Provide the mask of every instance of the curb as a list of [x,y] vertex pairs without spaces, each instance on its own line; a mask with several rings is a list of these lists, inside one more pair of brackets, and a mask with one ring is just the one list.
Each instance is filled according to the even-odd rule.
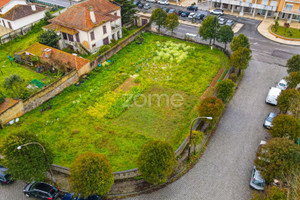
[[271,24],[268,28],[269,33],[276,37],[277,37],[284,40],[293,41],[300,41],[300,39],[294,38],[289,38],[278,35],[277,34],[273,32],[271,28],[272,28],[273,24]]

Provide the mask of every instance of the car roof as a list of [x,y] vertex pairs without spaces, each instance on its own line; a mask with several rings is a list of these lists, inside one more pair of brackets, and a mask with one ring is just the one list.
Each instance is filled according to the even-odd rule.
[[260,180],[260,181],[264,182],[264,180],[261,175],[259,171],[259,170],[256,169],[255,172],[254,177],[256,180]]
[[261,140],[260,143],[260,145],[265,145],[267,142],[263,140]]
[[287,84],[287,81],[284,79],[282,79],[278,82],[281,83]]
[[8,173],[6,173],[8,169],[2,166],[0,166],[0,174],[6,175]]
[[35,183],[34,188],[35,189],[47,192],[50,192],[53,188],[54,187],[46,183],[40,182],[37,183]]
[[273,112],[270,112],[268,116],[268,117],[272,117],[273,118],[277,116],[277,114]]

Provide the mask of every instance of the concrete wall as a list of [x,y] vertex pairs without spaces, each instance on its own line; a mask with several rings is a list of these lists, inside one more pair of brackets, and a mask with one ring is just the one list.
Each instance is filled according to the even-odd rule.
[[[13,30],[16,30],[21,28],[29,24],[36,23],[34,22],[39,21],[45,17],[45,14],[46,10],[39,12],[29,16],[13,21],[10,21],[11,25]],[[6,27],[9,27],[7,23],[6,21]],[[9,21],[8,19],[7,21]]]
[[5,124],[12,120],[13,119],[14,119],[23,115],[24,114],[23,109],[24,107],[22,99],[21,101],[20,101],[13,106],[7,109],[7,110],[0,114],[0,124]]
[[13,0],[11,1],[2,7],[1,12],[0,10],[0,14],[4,14],[15,6],[18,5],[26,5],[26,0]]

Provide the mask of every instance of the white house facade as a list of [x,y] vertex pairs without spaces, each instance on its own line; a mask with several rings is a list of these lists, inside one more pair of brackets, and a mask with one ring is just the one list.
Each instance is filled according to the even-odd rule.
[[4,14],[17,5],[26,5],[26,0],[1,0],[0,3],[0,15]]

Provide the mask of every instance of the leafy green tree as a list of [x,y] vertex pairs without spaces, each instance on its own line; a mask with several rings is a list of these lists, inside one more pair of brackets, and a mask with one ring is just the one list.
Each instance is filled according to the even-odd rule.
[[199,29],[199,35],[205,40],[209,40],[209,44],[210,46],[213,39],[214,41],[217,35],[218,30],[220,26],[218,22],[218,18],[215,16],[207,16],[209,17],[205,18],[201,25]]
[[200,144],[204,138],[205,137],[203,132],[194,130],[192,132],[191,139],[191,143],[194,147],[194,156],[196,152],[196,146]]
[[216,37],[218,42],[224,43],[225,45],[224,49],[226,50],[227,44],[231,42],[233,40],[234,34],[234,33],[231,26],[226,25],[224,26],[223,26],[219,29],[217,33],[217,37]]
[[275,23],[274,26],[275,32],[277,32],[279,27],[279,24],[278,19],[275,19]]
[[253,198],[250,200],[287,200],[287,193],[285,189],[277,187],[278,186],[271,186],[273,187],[269,187],[264,193],[261,193],[255,192]]
[[288,73],[295,72],[296,72],[300,71],[300,55],[293,55],[293,57],[288,60],[286,66],[288,69],[287,68]]
[[86,153],[76,158],[72,164],[70,168],[71,175],[70,178],[70,182],[72,185],[72,189],[75,193],[79,193],[83,196],[86,197],[90,195],[96,194],[102,196],[109,192],[114,182],[114,177],[111,165],[110,164],[105,155],[94,153]]
[[244,34],[240,34],[239,36],[233,38],[233,39],[230,45],[231,49],[233,52],[236,51],[241,48],[246,48],[250,49],[250,44],[248,39]]
[[283,177],[287,176],[300,168],[299,161],[300,163],[300,147],[292,141],[286,138],[272,138],[268,143],[262,146],[257,153],[257,157],[255,161],[255,165],[260,172],[264,179],[269,183],[273,182],[273,179],[281,180]]
[[163,26],[165,24],[167,16],[166,12],[164,11],[160,8],[157,8],[153,10],[151,17],[151,22],[156,22],[154,23],[158,26],[158,30],[160,33],[161,26]]
[[289,111],[293,112],[295,115],[299,112],[300,106],[300,91],[299,91],[295,89],[289,89],[282,91],[279,97],[278,98],[277,103],[278,101],[278,108],[279,108],[281,112],[286,113]]
[[166,29],[171,31],[171,32],[173,36],[174,30],[177,26],[178,28],[179,23],[179,19],[177,15],[174,13],[170,13],[172,14],[168,14],[166,18],[165,24],[164,25]]
[[121,10],[122,24],[125,24],[132,21],[134,17],[134,14],[138,11],[135,9],[136,7],[133,3],[133,1],[123,0],[114,0],[114,2],[115,2],[121,6]]
[[43,31],[38,37],[39,44],[40,43],[54,48],[58,48],[58,41],[60,40],[60,36],[58,36],[55,32],[51,30],[46,30],[48,31]]
[[234,51],[230,58],[230,62],[233,67],[237,69],[238,69],[238,76],[241,74],[241,70],[244,69],[246,69],[248,65],[250,60],[251,60],[251,55],[252,51],[248,48],[244,48],[240,47],[240,48]]
[[41,147],[38,145],[32,145],[24,146],[22,149],[18,150],[17,147],[24,144],[31,142],[37,142],[41,144],[45,149],[49,164],[53,162],[54,155],[48,144],[44,141],[40,139],[37,135],[31,133],[25,132],[20,132],[11,134],[6,137],[0,147],[1,154],[5,157],[3,163],[8,169],[13,178],[17,180],[22,180],[27,182],[36,181],[44,181],[47,176],[47,173],[49,169],[49,166],[46,160]]
[[300,71],[296,72],[291,72],[288,77],[285,78],[286,82],[287,80],[288,86],[289,90],[290,89],[298,87],[297,86],[300,82]]
[[198,112],[199,116],[207,117],[211,117],[213,118],[212,120],[204,119],[212,124],[213,124],[217,121],[221,114],[224,109],[224,104],[221,99],[220,99],[216,97],[206,97],[201,103],[199,107],[198,108]]
[[171,174],[173,171],[173,169],[176,164],[175,153],[173,149],[169,143],[161,141],[153,141],[143,145],[141,152],[138,158],[138,165],[139,171],[147,182],[156,185],[154,184],[159,184],[164,183]]
[[53,16],[52,15],[48,9],[45,13],[45,15],[44,19],[47,23],[48,21],[49,20],[53,18],[55,17]]
[[217,88],[217,97],[221,99],[224,103],[227,103],[229,100],[233,95],[235,90],[235,86],[236,86],[234,82],[232,80],[228,79],[224,80],[222,80],[222,81],[218,83]]
[[24,97],[24,95],[27,91],[26,84],[24,80],[19,75],[13,74],[8,77],[5,77],[4,84],[3,86],[8,92],[11,96],[12,97],[16,98],[20,98]]
[[289,115],[280,114],[273,119],[272,123],[273,127],[270,130],[271,135],[274,137],[288,138],[294,141],[296,141],[300,135],[300,122],[297,121],[293,116]]

